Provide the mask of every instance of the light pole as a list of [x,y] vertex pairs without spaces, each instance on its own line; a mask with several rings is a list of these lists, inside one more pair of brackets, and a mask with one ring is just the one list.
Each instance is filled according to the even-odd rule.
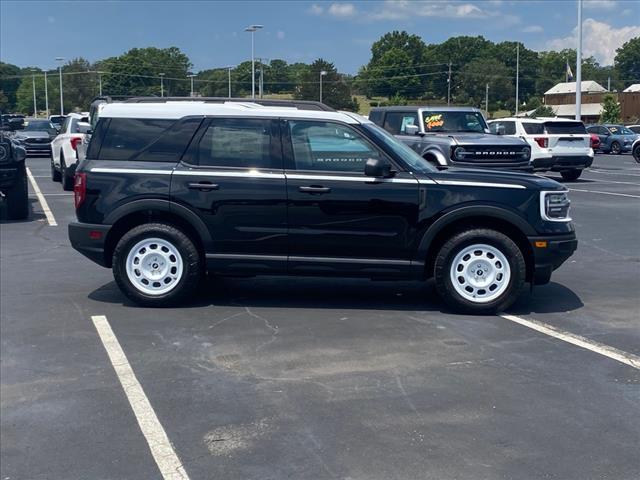
[[54,59],[58,62],[60,62],[59,67],[59,77],[60,99],[60,115],[64,115],[63,94],[62,70],[62,62],[64,61],[64,57],[57,57]]
[[581,74],[582,52],[582,0],[578,0],[578,41],[576,61],[576,110],[575,119],[579,121],[581,120]]
[[191,74],[187,76],[190,78],[190,97],[194,97],[194,77],[197,75]]
[[231,85],[231,70],[235,67],[231,66],[227,66],[223,68],[226,68],[228,71],[228,98],[231,98],[232,94]]
[[103,92],[102,91],[102,85],[101,72],[98,71],[97,74],[98,72],[99,89],[99,96],[102,96]]
[[485,105],[487,116],[488,119],[490,117],[489,112],[488,104],[489,92],[489,85],[490,84],[486,83],[485,98]]
[[34,117],[37,118],[37,105],[36,96],[35,77],[35,70],[32,70],[32,77],[33,95],[34,113]]
[[252,69],[252,99],[255,99],[255,57],[254,40],[254,36],[255,32],[263,27],[263,25],[251,25],[247,27],[246,26],[245,31],[251,33],[251,47]]
[[164,97],[164,90],[163,79],[165,75],[165,73],[159,73],[160,79],[161,93],[161,97]]
[[518,116],[519,108],[519,43],[517,43],[516,58],[516,85],[515,94],[516,98],[515,109],[515,114],[516,118]]
[[48,97],[48,87],[47,72],[45,69],[44,74],[44,80],[45,100],[45,107],[47,119],[49,118],[50,114],[49,110]]
[[323,77],[327,74],[327,71],[323,70],[322,69],[319,73],[319,100],[321,104],[322,102],[323,97],[322,94],[322,81]]

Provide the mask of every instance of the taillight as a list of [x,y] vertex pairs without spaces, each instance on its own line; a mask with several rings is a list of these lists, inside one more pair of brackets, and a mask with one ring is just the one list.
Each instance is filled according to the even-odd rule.
[[82,140],[82,138],[80,137],[75,137],[70,139],[71,146],[73,150],[77,150],[77,146]]
[[538,145],[542,148],[547,148],[548,146],[548,138],[544,137],[535,137],[534,139]]
[[74,178],[74,198],[75,208],[78,209],[84,201],[86,197],[86,173],[75,173]]

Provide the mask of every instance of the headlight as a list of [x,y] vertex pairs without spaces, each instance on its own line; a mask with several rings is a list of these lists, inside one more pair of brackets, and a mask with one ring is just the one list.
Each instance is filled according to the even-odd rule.
[[529,147],[524,147],[522,151],[523,158],[530,159],[531,152],[531,148]]
[[454,149],[453,154],[455,159],[461,159],[465,157],[466,151],[464,147],[460,146],[459,146]]
[[545,221],[564,222],[572,221],[569,216],[570,202],[567,191],[555,191],[551,192],[547,191],[540,192],[540,210],[541,216]]

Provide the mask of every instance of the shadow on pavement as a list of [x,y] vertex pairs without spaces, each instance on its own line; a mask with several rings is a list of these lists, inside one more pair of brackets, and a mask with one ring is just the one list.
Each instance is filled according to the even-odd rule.
[[35,221],[42,219],[46,219],[46,216],[42,213],[38,213],[34,211],[34,204],[37,204],[38,202],[37,198],[30,197],[28,198],[29,204],[29,214],[26,219],[16,220],[8,220],[7,215],[6,202],[0,202],[0,224],[27,223]]
[[534,287],[533,292],[527,290],[522,292],[519,298],[513,306],[508,309],[508,313],[519,315],[525,315],[533,313],[561,313],[576,310],[584,307],[584,304],[578,295],[570,289],[558,283],[551,282],[546,285]]

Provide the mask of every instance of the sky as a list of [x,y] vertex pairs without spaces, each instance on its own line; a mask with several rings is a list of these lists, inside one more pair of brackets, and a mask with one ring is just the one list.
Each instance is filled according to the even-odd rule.
[[[421,36],[426,43],[438,43],[456,35],[480,35],[495,42],[507,40],[520,41],[533,50],[576,48],[577,0],[407,0],[328,2],[320,1],[157,1],[22,1],[0,0],[0,60],[23,67],[54,68],[56,57],[72,58],[83,57],[91,61],[121,54],[134,47],[178,47],[190,57],[195,70],[235,65],[251,58],[251,37],[243,28],[251,24],[261,24],[265,27],[255,34],[255,56],[267,59],[281,58],[289,62],[310,62],[320,57],[334,63],[340,72],[354,73],[370,59],[370,45],[387,31],[402,30]],[[585,56],[593,55],[603,65],[612,64],[616,49],[629,39],[640,35],[640,0],[583,0],[583,48]]]

